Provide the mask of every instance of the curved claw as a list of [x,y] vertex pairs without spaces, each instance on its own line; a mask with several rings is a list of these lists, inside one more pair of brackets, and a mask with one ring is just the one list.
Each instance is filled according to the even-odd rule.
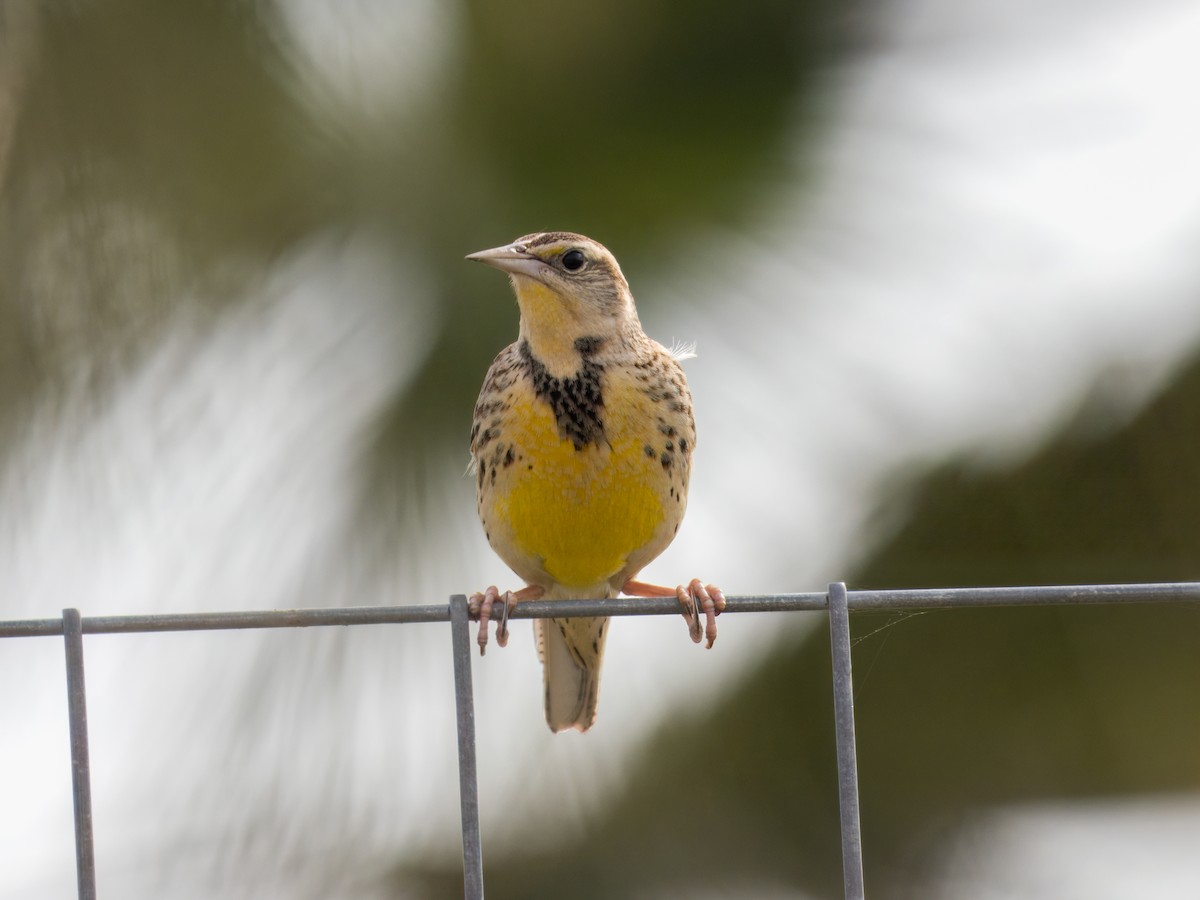
[[[704,585],[699,578],[692,580],[686,588],[680,584],[676,589],[676,595],[683,609],[683,615],[688,624],[690,636],[695,644],[705,639],[707,649],[711,649],[717,637],[716,618],[726,607],[726,600],[721,590],[712,584]],[[704,625],[700,621],[700,610],[704,615]]]
[[695,600],[689,589],[680,584],[676,589],[676,596],[683,610],[683,616],[688,626],[691,639],[695,643],[699,643],[703,636],[703,632],[697,612]]
[[501,617],[497,625],[496,634],[496,639],[498,646],[502,648],[507,646],[509,634],[508,629],[509,614],[511,607],[516,601],[512,591],[506,591],[503,596],[499,599],[502,604],[502,610]]
[[698,597],[704,610],[706,621],[705,627],[706,649],[711,649],[715,642],[717,634],[716,617],[726,608],[726,600],[721,590],[711,583],[705,586],[699,584],[697,578],[696,585]]

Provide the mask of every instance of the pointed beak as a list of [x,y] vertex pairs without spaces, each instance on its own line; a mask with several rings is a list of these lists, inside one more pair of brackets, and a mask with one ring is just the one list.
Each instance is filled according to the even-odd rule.
[[525,246],[519,243],[515,243],[499,247],[480,251],[467,255],[465,259],[478,261],[511,274],[518,274],[536,278],[540,270],[545,264],[526,250]]

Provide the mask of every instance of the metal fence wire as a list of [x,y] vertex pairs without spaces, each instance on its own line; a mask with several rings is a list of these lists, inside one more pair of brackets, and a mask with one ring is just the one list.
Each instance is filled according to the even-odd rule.
[[[77,609],[65,609],[61,618],[0,621],[0,638],[61,636],[64,640],[73,792],[78,896],[82,900],[95,900],[96,886],[83,645],[84,635],[99,634],[450,622],[456,696],[465,899],[476,900],[484,897],[471,662],[473,643],[465,595],[454,595],[446,605],[323,608],[288,610],[82,617]],[[827,592],[729,597],[725,613],[829,611],[845,896],[850,900],[865,898],[859,813],[849,613],[858,610],[898,610],[1047,605],[1084,605],[1118,603],[1200,603],[1200,583],[1188,583],[848,591],[843,583],[832,583]],[[605,600],[527,601],[513,607],[510,619],[588,616],[679,615],[676,599],[621,598]]]

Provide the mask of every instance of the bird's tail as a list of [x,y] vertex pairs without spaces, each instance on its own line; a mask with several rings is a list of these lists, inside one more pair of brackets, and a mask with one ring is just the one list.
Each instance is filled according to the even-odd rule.
[[546,721],[551,730],[556,733],[573,727],[582,733],[590,728],[596,719],[600,670],[609,618],[570,618],[566,619],[535,619],[534,624],[538,653],[543,665]]

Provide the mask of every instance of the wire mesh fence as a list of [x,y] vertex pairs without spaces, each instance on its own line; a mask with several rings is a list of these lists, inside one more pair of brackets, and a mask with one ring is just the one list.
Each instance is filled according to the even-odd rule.
[[[471,660],[473,644],[466,596],[456,594],[444,605],[320,608],[313,609],[83,617],[77,609],[67,608],[59,618],[0,620],[0,638],[62,636],[66,661],[78,895],[81,900],[93,900],[97,896],[84,668],[84,635],[101,634],[449,622],[454,667],[462,832],[464,896],[469,900],[484,897]],[[851,611],[1125,603],[1200,603],[1200,583],[1177,583],[848,591],[843,583],[832,583],[827,592],[728,597],[725,614],[762,612],[829,611],[845,897],[851,900],[865,897],[859,810],[849,615]],[[621,598],[608,600],[526,601],[511,608],[510,619],[595,616],[679,615],[676,599]]]

